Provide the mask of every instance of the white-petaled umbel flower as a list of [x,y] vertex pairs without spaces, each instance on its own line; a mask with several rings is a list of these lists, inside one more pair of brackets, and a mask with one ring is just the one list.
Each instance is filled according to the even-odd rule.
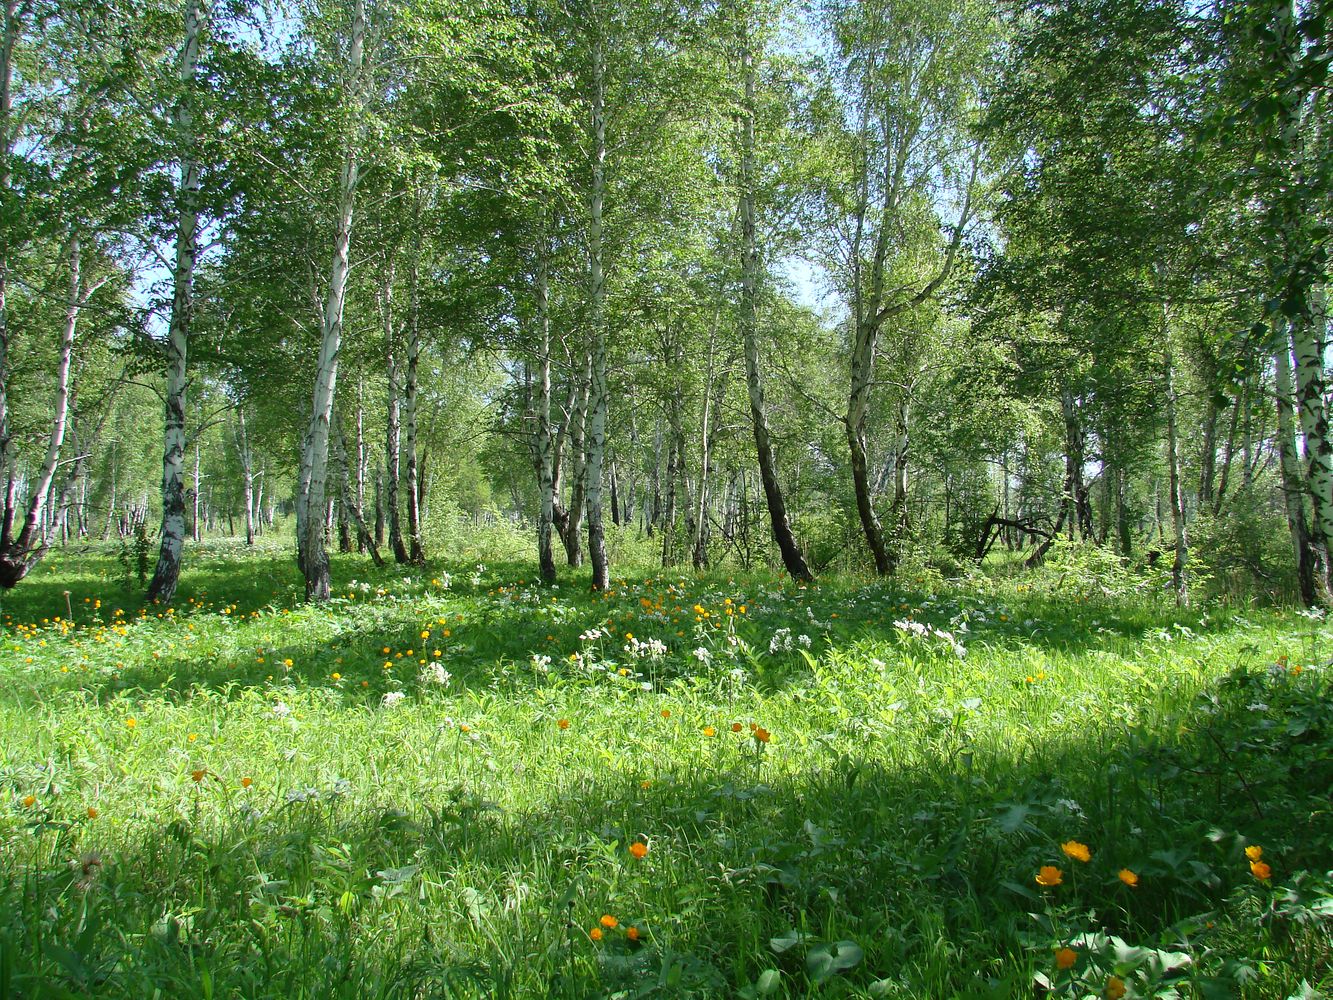
[[452,679],[452,675],[439,662],[429,664],[423,668],[420,674],[420,679],[422,683],[447,686]]
[[382,707],[387,708],[393,708],[406,699],[406,693],[399,691],[392,691],[385,693],[382,699]]

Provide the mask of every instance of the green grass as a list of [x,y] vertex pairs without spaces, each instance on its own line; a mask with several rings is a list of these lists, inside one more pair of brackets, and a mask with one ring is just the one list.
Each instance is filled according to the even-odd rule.
[[[913,582],[829,580],[802,591],[769,574],[635,573],[597,597],[573,574],[552,591],[534,586],[529,564],[374,571],[355,558],[336,564],[339,600],[303,607],[289,553],[212,544],[194,557],[173,611],[141,609],[109,552],[65,553],[3,598],[0,652],[0,997],[270,997],[1101,996],[1116,975],[1131,996],[1284,997],[1331,988],[1333,727],[1325,627],[1291,612],[1176,608],[1055,577],[918,590]],[[1273,877],[1257,880],[1243,849],[1258,843]],[[626,633],[667,646],[665,656],[633,655]],[[1060,866],[1063,884],[1043,890],[1034,879],[1041,865]],[[1070,839],[1091,847],[1086,865],[1061,853]],[[1072,970],[1056,968],[1056,948],[1078,953]],[[908,619],[956,637],[915,636]],[[592,940],[603,914],[618,924]]]

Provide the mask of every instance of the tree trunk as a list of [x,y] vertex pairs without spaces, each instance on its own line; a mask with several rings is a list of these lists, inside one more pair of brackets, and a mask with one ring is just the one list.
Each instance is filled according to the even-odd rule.
[[766,411],[758,334],[757,300],[760,269],[757,250],[755,188],[755,59],[748,16],[745,20],[743,42],[744,102],[741,118],[741,212],[742,234],[741,287],[739,319],[744,352],[751,422],[760,474],[769,514],[770,529],[788,575],[799,581],[810,582],[813,576],[793,535],[776,469],[776,463]]
[[401,405],[395,335],[392,308],[392,265],[386,267],[380,294],[380,301],[384,331],[387,392],[385,499],[387,514],[389,544],[396,562],[403,564],[409,562],[409,555],[402,536],[398,493],[401,481]]
[[365,21],[364,0],[354,0],[352,29],[348,55],[350,112],[355,116],[354,133],[345,151],[339,186],[338,217],[330,275],[321,321],[321,344],[313,389],[311,417],[303,442],[298,480],[297,509],[298,560],[303,573],[307,600],[327,600],[331,590],[330,566],[324,543],[323,525],[330,431],[337,376],[356,189],[359,175],[361,93],[364,56]]
[[17,536],[11,538],[7,532],[0,539],[0,588],[11,589],[36,566],[49,548],[52,541],[49,524],[46,520],[46,509],[65,440],[72,396],[72,361],[79,312],[92,293],[83,288],[81,266],[82,260],[80,236],[75,232],[69,243],[69,286],[56,370],[56,388],[46,454],[37,476],[31,485],[25,516]]
[[569,505],[563,536],[568,566],[577,567],[582,565],[581,532],[582,521],[586,511],[587,464],[584,444],[588,413],[591,376],[591,356],[585,357],[585,368],[579,385],[577,401],[570,434],[570,447],[574,462]]
[[1165,404],[1167,423],[1167,458],[1174,555],[1172,569],[1172,581],[1177,605],[1183,607],[1189,604],[1187,574],[1188,548],[1181,482],[1177,420],[1177,398],[1174,380],[1172,350],[1168,347],[1163,352],[1163,372],[1165,391]]
[[178,73],[182,91],[175,113],[174,128],[180,159],[181,174],[177,194],[176,256],[173,271],[173,302],[167,337],[163,350],[166,363],[163,454],[162,503],[163,510],[158,561],[145,595],[149,601],[170,602],[177,587],[181,566],[185,526],[184,493],[185,407],[186,403],[188,342],[193,309],[193,283],[198,251],[198,199],[202,173],[195,155],[194,119],[191,101],[196,84],[200,35],[200,13],[198,0],[186,0],[184,16],[185,39]]
[[1316,560],[1306,514],[1306,493],[1297,440],[1294,407],[1295,393],[1289,342],[1285,332],[1274,351],[1276,377],[1275,381],[1278,424],[1278,446],[1282,489],[1302,602],[1308,607],[1314,607],[1319,599],[1316,583]]
[[1333,447],[1325,401],[1326,383],[1323,360],[1326,347],[1324,336],[1325,317],[1317,304],[1304,316],[1292,321],[1291,329],[1295,358],[1295,374],[1299,423],[1305,440],[1306,458],[1305,480],[1312,504],[1311,533],[1317,555],[1324,555],[1323,565],[1318,566],[1316,584],[1319,591],[1328,592],[1330,585],[1328,558],[1333,558]]
[[556,438],[551,419],[551,336],[548,291],[547,236],[544,225],[538,239],[536,280],[534,289],[539,342],[535,438],[535,453],[540,501],[538,533],[539,574],[544,583],[550,584],[556,582],[557,574],[553,551],[553,531],[555,526],[556,480]]
[[590,401],[585,478],[589,556],[592,567],[592,590],[601,591],[609,587],[609,570],[605,545],[603,519],[602,481],[609,399],[606,323],[604,314],[605,286],[603,267],[603,204],[605,193],[605,56],[600,25],[594,25],[591,121],[593,146],[588,239],[589,257],[589,318],[592,334]]
[[407,359],[403,406],[404,412],[405,446],[404,451],[408,530],[408,560],[415,565],[423,565],[426,561],[422,531],[421,495],[418,486],[417,442],[418,376],[420,352],[420,338],[419,265],[414,255],[410,272]]

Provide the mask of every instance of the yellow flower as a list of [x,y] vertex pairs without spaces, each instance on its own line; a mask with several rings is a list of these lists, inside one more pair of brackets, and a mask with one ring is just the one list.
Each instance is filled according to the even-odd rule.
[[22,799],[22,806],[29,808],[34,806],[37,800],[34,795],[29,794]]
[[601,941],[603,937],[603,933],[601,929],[597,927],[593,927],[589,933],[590,939],[596,942]]
[[1062,970],[1067,970],[1073,967],[1077,960],[1077,953],[1072,949],[1065,947],[1055,951],[1055,959],[1057,967]]
[[132,717],[127,718],[125,723],[126,727],[130,729],[134,729],[137,725],[137,720]]
[[648,852],[648,848],[646,844],[641,842],[633,842],[628,849],[630,854],[637,859],[642,859]]
[[1087,846],[1079,842],[1071,840],[1062,844],[1061,848],[1064,854],[1074,860],[1084,863],[1090,862],[1090,852]]
[[1245,848],[1245,855],[1251,862],[1261,861],[1263,853],[1263,848],[1258,845],[1252,845]]
[[191,743],[195,742],[199,737],[199,733],[190,733],[187,737],[187,741]]
[[706,726],[703,730],[703,735],[706,737],[712,737],[716,735],[716,730],[711,726]]
[[341,674],[338,672],[334,672],[331,674],[331,678],[334,682],[341,680]]
[[1130,887],[1136,887],[1139,882],[1139,878],[1138,874],[1127,868],[1123,868],[1118,873],[1118,878],[1126,885]]
[[563,718],[557,721],[558,727],[562,730],[567,730],[570,726],[570,722],[567,718]]
[[618,926],[618,922],[617,918],[609,914],[604,914],[600,919],[601,926],[607,929],[613,929]]
[[1107,980],[1104,992],[1105,997],[1109,1000],[1120,1000],[1126,995],[1126,987],[1123,981],[1117,977],[1113,976]]
[[1266,881],[1271,878],[1271,869],[1269,865],[1262,861],[1252,861],[1250,867],[1253,875],[1260,880]]
[[1054,887],[1062,884],[1063,878],[1061,869],[1054,866],[1042,866],[1039,871],[1035,879],[1038,885],[1045,887]]

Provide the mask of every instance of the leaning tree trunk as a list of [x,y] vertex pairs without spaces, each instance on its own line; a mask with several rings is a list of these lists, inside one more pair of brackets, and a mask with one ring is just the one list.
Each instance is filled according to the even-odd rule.
[[185,39],[179,72],[182,94],[175,112],[175,133],[181,156],[175,260],[173,270],[173,304],[164,351],[166,367],[164,414],[162,501],[163,510],[159,557],[146,594],[149,601],[169,602],[175,593],[180,575],[185,529],[184,466],[188,342],[193,309],[193,284],[198,252],[198,200],[202,173],[195,155],[194,123],[190,97],[196,84],[201,21],[198,0],[187,0],[185,11]]
[[72,392],[72,360],[79,312],[91,294],[82,284],[80,239],[76,232],[69,242],[69,287],[57,363],[55,396],[45,458],[32,485],[23,522],[17,535],[12,538],[6,533],[0,540],[0,588],[11,589],[39,563],[51,544],[50,526],[45,515],[67,430]]
[[[337,223],[329,282],[321,318],[321,343],[312,397],[311,417],[303,442],[298,480],[297,521],[298,559],[305,579],[307,600],[327,600],[331,591],[330,565],[324,541],[324,516],[330,433],[341,339],[355,197],[359,173],[359,140],[352,138],[345,152],[340,178]],[[364,55],[365,19],[364,0],[355,0],[349,57],[351,112],[359,117]],[[360,134],[360,122],[356,122],[355,133]]]
[[767,503],[771,532],[787,571],[795,580],[809,582],[813,576],[793,535],[776,469],[776,463],[766,411],[757,326],[757,303],[759,272],[756,230],[754,132],[755,100],[755,58],[748,32],[748,17],[745,24],[744,54],[744,106],[742,110],[741,203],[742,243],[740,312],[739,316],[745,361],[751,421],[761,479]]
[[1306,514],[1305,489],[1297,440],[1294,407],[1295,394],[1289,341],[1285,333],[1274,351],[1279,454],[1281,482],[1302,602],[1308,607],[1314,607],[1319,599],[1316,583],[1316,559]]
[[604,537],[602,483],[609,401],[607,342],[605,316],[605,284],[603,268],[603,205],[605,193],[605,55],[599,26],[595,28],[593,47],[592,136],[593,140],[592,172],[588,236],[590,313],[589,318],[592,334],[592,361],[585,480],[589,558],[592,565],[592,590],[603,591],[609,587],[609,571]]

